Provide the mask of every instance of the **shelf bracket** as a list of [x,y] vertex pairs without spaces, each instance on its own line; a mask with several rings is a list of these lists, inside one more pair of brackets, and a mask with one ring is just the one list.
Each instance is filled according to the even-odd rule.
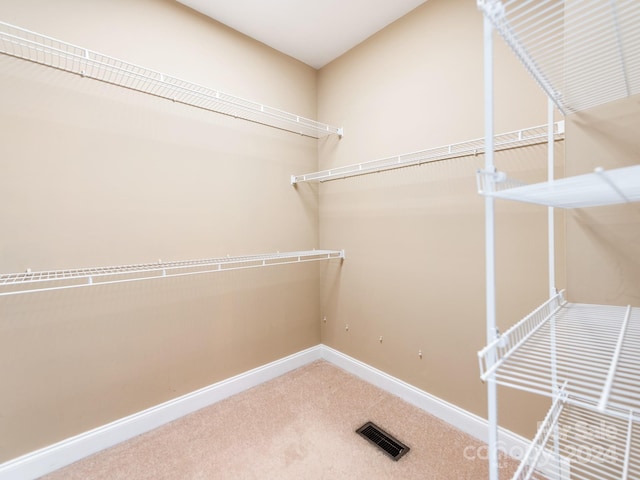
[[483,170],[481,169],[477,171],[477,177],[478,193],[482,195],[490,195],[496,192],[496,184],[505,182],[507,179],[506,173],[496,170],[495,167],[493,171],[489,170]]

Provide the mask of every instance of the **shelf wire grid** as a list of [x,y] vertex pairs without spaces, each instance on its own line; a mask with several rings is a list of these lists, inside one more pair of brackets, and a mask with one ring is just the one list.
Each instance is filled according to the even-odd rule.
[[573,403],[571,396],[562,391],[556,399],[544,420],[512,480],[545,480],[549,478],[561,480],[628,480],[640,478],[640,420],[635,410],[616,409],[606,413],[597,411],[594,404],[577,405]]
[[584,110],[595,106],[640,93],[640,3],[636,0],[479,0],[478,5],[519,59],[561,111],[565,114]]
[[640,341],[640,309],[628,307],[569,303],[564,300],[564,292],[560,292],[510,328],[478,353],[482,380],[486,381],[493,375],[498,384],[534,393],[553,397],[560,384],[567,382],[566,390],[575,399],[583,399],[587,404],[595,403],[601,411],[617,408],[640,410],[640,390],[637,374],[640,368],[640,352],[637,347]]
[[[321,182],[379,172],[472,155],[478,155],[484,153],[484,138],[480,138],[452,144],[361,163],[349,165],[301,175],[292,175],[291,184],[316,181]],[[496,135],[494,139],[494,150],[498,151],[538,144],[546,142],[548,126],[546,124]],[[564,136],[564,121],[554,123],[554,132],[555,140],[562,140]]]
[[499,198],[562,208],[578,208],[600,206],[640,201],[640,164],[610,170],[596,169],[596,172],[528,185],[508,177],[502,172],[494,172],[478,171],[478,183],[479,193]]
[[0,274],[0,296],[27,293],[35,291],[51,290],[143,280],[166,277],[182,276],[296,263],[335,259],[344,259],[344,251],[330,250],[312,250],[242,256],[153,263],[57,270]]
[[0,52],[18,58],[140,92],[226,115],[316,138],[332,134],[342,135],[342,129],[291,113],[225,93],[130,63],[21,28],[4,22],[0,22]]

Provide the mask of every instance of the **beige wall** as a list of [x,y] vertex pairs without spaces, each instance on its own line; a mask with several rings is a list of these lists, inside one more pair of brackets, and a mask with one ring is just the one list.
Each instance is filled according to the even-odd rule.
[[[486,416],[486,390],[480,380],[476,352],[485,345],[485,320],[484,201],[477,193],[475,171],[483,166],[484,157],[468,157],[394,171],[329,182],[319,185],[321,245],[345,247],[348,257],[339,273],[332,269],[323,281],[322,310],[328,321],[321,326],[323,342],[452,403],[480,415]],[[471,1],[431,0],[318,72],[318,114],[342,122],[345,138],[319,147],[320,168],[357,163],[483,137],[482,46],[482,16]],[[547,274],[546,208],[515,203],[497,202],[498,313],[500,328],[505,329],[548,297]],[[496,42],[496,132],[503,132],[546,123],[546,98],[503,44]],[[547,401],[505,390],[500,393],[501,425],[530,436],[545,413]],[[541,145],[498,154],[497,166],[523,181],[540,181],[546,179],[546,146]],[[563,144],[557,144],[558,175],[563,173]],[[558,284],[564,286],[563,256],[559,249]],[[559,248],[563,239],[562,214],[558,215]]]
[[[569,299],[574,302],[640,306],[640,206],[636,203],[576,210],[567,214],[567,260],[570,267],[567,271],[567,282]],[[567,116],[567,173],[573,175],[589,173],[599,166],[608,169],[620,168],[640,163],[640,138],[637,133],[640,122],[640,96],[636,96],[576,114]]]
[[[298,192],[289,185],[290,174],[317,169],[316,140],[174,103],[0,55],[1,203],[0,273],[176,260],[318,248],[317,197],[313,192]],[[0,298],[0,462],[106,423],[319,343],[319,265],[306,264],[201,276],[4,297]],[[201,84],[312,118],[316,117],[316,71],[236,33],[172,1],[128,0],[98,2],[17,0],[2,2],[2,20]]]

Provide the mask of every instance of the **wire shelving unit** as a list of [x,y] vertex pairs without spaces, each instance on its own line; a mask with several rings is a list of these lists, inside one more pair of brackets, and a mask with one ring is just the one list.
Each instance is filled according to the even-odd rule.
[[344,250],[311,250],[307,251],[299,251],[242,256],[166,262],[99,267],[33,272],[29,270],[19,273],[0,274],[0,296],[13,295],[41,291],[58,290],[72,288],[173,277],[273,266],[345,258]]
[[[484,138],[467,141],[399,155],[382,159],[364,162],[301,175],[292,175],[291,180],[292,185],[304,182],[322,182],[379,172],[472,155],[478,155],[484,153]],[[504,150],[543,143],[547,142],[548,128],[546,124],[496,135],[494,141],[495,150]],[[556,140],[564,140],[564,122],[560,121],[553,124],[553,133]]]
[[336,127],[200,85],[124,61],[0,21],[0,53],[71,73],[195,107],[315,138],[319,138],[333,134],[341,137],[343,132],[342,127]]
[[[497,31],[548,96],[548,124],[553,124],[553,105],[564,114],[579,112],[640,93],[640,3],[636,0],[477,0],[484,17],[485,75],[485,168],[478,172],[478,191],[485,196],[486,220],[487,346],[479,352],[481,378],[487,383],[489,431],[489,474],[491,480],[498,480],[497,384],[552,397],[553,404],[513,479],[640,479],[640,353],[640,308],[569,303],[555,289],[554,266],[554,208],[581,208],[640,201],[640,165],[605,171],[599,168],[592,173],[557,180],[553,178],[553,138],[548,136],[548,181],[532,185],[525,185],[496,170],[493,161],[493,31]],[[494,199],[506,199],[548,206],[549,287],[550,299],[500,335],[496,329]],[[606,425],[604,439],[585,434]],[[605,456],[593,456],[603,451]]]

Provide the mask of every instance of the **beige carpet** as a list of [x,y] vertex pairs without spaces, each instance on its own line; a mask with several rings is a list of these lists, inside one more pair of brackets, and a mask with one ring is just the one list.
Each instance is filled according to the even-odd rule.
[[[488,478],[487,462],[473,458],[482,444],[438,419],[324,361],[318,361],[145,434],[106,450],[44,477],[48,480],[139,479],[209,479],[232,480],[266,479],[293,480],[387,479],[410,480],[450,479],[456,480]],[[367,421],[372,421],[412,449],[396,463],[354,432]],[[502,458],[501,479],[510,478],[516,467],[515,461]]]

